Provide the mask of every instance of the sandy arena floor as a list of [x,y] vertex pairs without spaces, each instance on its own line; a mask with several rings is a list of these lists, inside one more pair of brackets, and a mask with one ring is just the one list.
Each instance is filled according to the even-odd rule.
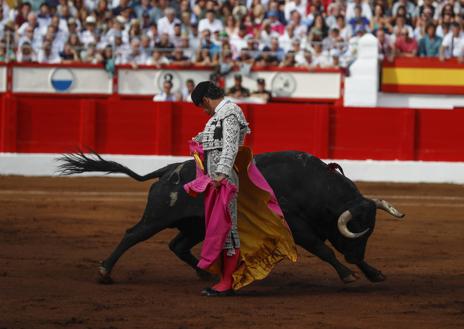
[[369,241],[367,260],[387,275],[387,282],[373,284],[363,279],[351,285],[341,283],[333,268],[299,248],[300,259],[297,264],[281,263],[269,277],[244,289],[239,297],[211,299],[199,296],[200,290],[209,284],[198,280],[194,272],[175,257],[167,245],[177,232],[167,230],[128,251],[116,266],[113,273],[116,284],[109,286],[99,285],[95,282],[97,262],[108,256],[119,241],[124,231],[139,219],[145,204],[145,194],[151,182],[139,183],[120,178],[32,178],[0,176],[0,329],[73,328],[159,328],[163,329],[218,328],[232,329],[261,328],[265,329],[334,328],[464,328],[464,186],[450,185],[384,184],[358,184],[364,194],[386,198],[407,214],[404,222],[396,221],[382,212],[378,214],[376,231]]

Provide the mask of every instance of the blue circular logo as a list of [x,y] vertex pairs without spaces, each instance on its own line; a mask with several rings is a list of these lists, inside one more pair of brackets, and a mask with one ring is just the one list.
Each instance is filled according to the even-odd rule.
[[53,70],[52,71],[50,75],[50,82],[52,86],[56,91],[60,92],[64,92],[69,91],[72,87],[74,80],[74,76],[71,70],[69,69],[65,69],[57,68]]

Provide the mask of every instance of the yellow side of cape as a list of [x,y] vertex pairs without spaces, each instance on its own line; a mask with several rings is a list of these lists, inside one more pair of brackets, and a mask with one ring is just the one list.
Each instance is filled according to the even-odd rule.
[[234,280],[233,288],[237,290],[247,285],[256,280],[260,280],[264,278],[269,274],[276,264],[285,258],[287,258],[293,262],[297,261],[297,254],[296,247],[291,232],[283,218],[271,211],[268,207],[268,203],[271,198],[269,193],[258,188],[251,182],[248,176],[248,168],[253,158],[251,150],[246,147],[241,147],[237,155],[235,166],[239,176],[238,211],[238,228],[240,240],[240,252],[241,258],[238,268],[233,274]]

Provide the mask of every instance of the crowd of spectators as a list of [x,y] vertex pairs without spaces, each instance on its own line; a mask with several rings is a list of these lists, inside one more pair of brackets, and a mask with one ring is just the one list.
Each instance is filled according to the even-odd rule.
[[285,0],[183,0],[179,1],[155,0],[31,0],[16,3],[12,0],[0,0],[0,61],[59,63],[81,62],[86,63],[104,63],[109,67],[120,64],[161,66],[167,64],[182,66],[186,65],[215,66],[220,74],[226,74],[238,66],[243,72],[253,66],[310,67],[336,67],[349,65],[356,57],[358,41],[366,32],[377,36],[381,58],[392,59],[397,56],[424,56],[446,58],[455,57],[462,58],[464,49],[464,35],[462,31],[464,12],[464,0],[419,0],[415,2],[407,0]]

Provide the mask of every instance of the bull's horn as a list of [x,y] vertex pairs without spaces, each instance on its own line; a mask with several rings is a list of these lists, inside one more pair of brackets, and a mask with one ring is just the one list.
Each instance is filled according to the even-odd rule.
[[375,202],[377,209],[381,209],[387,212],[391,215],[397,218],[403,218],[405,215],[396,209],[393,205],[388,202],[384,200],[377,199],[373,199],[374,203]]
[[348,238],[358,238],[360,237],[369,231],[369,228],[359,233],[354,233],[350,231],[347,227],[348,221],[352,220],[352,216],[351,211],[347,210],[341,214],[338,219],[337,225],[339,230],[342,235]]

